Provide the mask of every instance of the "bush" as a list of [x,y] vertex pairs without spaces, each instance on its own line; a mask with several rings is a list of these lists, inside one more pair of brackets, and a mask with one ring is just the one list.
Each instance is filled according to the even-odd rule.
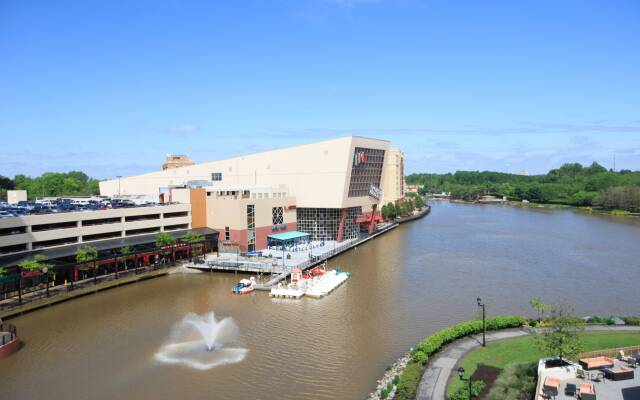
[[[470,320],[441,330],[426,338],[420,342],[412,353],[413,358],[418,351],[422,351],[425,355],[429,356],[438,351],[444,345],[466,336],[473,334],[477,334],[482,332],[482,320]],[[498,316],[486,319],[486,330],[496,330],[523,326],[528,320],[521,316]]]
[[[442,346],[460,338],[473,334],[477,334],[482,332],[482,320],[471,320],[449,327],[445,328],[422,340],[411,353],[412,362],[409,363],[401,375],[397,386],[398,390],[397,399],[401,400],[406,399],[414,399],[421,374],[422,365],[426,364],[429,357],[440,349]],[[527,319],[521,316],[497,316],[486,319],[486,326],[487,330],[496,330],[510,328],[521,327],[527,323]],[[484,386],[484,382],[480,381]]]
[[427,363],[428,357],[424,352],[420,350],[415,350],[417,351],[412,352],[411,356],[413,361],[422,365],[424,365]]
[[[469,398],[468,391],[468,385],[464,385],[463,387],[459,388],[456,392],[449,396],[448,395],[448,400],[466,400]],[[473,381],[471,385],[471,393],[472,397],[477,397],[480,393],[486,386],[485,382],[481,380]]]
[[421,376],[422,368],[421,364],[417,363],[411,362],[406,367],[400,376],[397,386],[397,400],[413,400],[416,395],[417,389]]
[[614,321],[613,317],[605,318],[606,317],[597,316],[594,316],[587,318],[586,322],[589,324],[594,324],[613,325]]
[[628,325],[639,326],[640,324],[640,317],[632,316],[628,316],[626,317],[622,317],[622,320]]
[[537,380],[537,362],[519,363],[507,365],[494,383],[492,388],[485,398],[487,400],[511,400],[528,399],[534,397]]
[[400,378],[399,375],[395,375],[393,379],[393,384],[397,386],[399,382]]

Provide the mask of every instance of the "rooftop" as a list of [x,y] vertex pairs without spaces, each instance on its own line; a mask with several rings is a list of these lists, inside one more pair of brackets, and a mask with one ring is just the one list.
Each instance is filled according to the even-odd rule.
[[[560,381],[558,394],[552,398],[559,400],[573,400],[578,396],[564,393],[568,384],[574,384],[579,392],[581,384],[593,384],[595,391],[595,399],[602,400],[625,400],[640,399],[640,377],[636,372],[636,368],[631,368],[633,377],[630,379],[614,380],[604,377],[604,372],[596,369],[585,371],[585,378],[567,377],[563,375],[562,368],[545,369],[539,378],[540,386],[541,387],[546,377],[558,377]],[[614,360],[614,371],[620,367],[629,368],[628,363],[617,360]],[[535,398],[538,399],[547,399],[539,392]]]

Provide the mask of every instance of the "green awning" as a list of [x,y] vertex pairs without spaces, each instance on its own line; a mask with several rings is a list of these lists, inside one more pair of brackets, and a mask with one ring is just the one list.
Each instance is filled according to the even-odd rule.
[[281,241],[285,241],[295,239],[301,238],[310,236],[309,235],[309,234],[303,232],[295,231],[290,231],[292,232],[287,232],[276,234],[269,235],[268,238]]

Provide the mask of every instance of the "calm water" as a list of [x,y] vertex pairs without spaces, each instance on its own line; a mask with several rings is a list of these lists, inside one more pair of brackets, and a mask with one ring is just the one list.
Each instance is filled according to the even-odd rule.
[[[640,221],[581,215],[567,211],[540,211],[498,206],[479,206],[443,203],[434,205],[430,217],[405,225],[330,262],[352,272],[352,278],[326,299],[272,300],[264,293],[233,297],[229,291],[236,278],[226,274],[178,274],[85,297],[14,319],[26,346],[18,353],[0,362],[0,397],[10,399],[145,399],[224,399],[362,399],[371,391],[385,367],[421,338],[445,326],[474,316],[476,296],[484,298],[488,313],[531,313],[527,300],[536,294],[547,301],[567,299],[580,314],[638,314],[640,297],[636,295],[640,274]],[[241,341],[249,351],[244,361],[203,371],[156,362],[153,355],[166,340],[173,325],[189,312],[204,313],[213,310],[218,317],[232,316],[239,328]]]

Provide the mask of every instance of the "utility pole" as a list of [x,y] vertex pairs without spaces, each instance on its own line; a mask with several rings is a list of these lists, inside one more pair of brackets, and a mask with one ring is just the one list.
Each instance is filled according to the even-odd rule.
[[121,194],[121,190],[120,179],[123,177],[121,176],[117,176],[118,180],[118,195],[120,198]]

